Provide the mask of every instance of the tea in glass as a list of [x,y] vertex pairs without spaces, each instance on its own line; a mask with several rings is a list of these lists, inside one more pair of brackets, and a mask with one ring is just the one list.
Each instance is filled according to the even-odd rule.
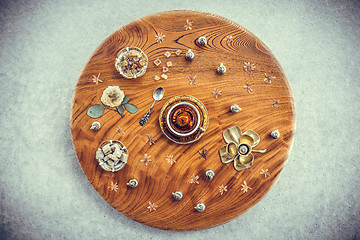
[[170,127],[174,132],[179,134],[180,135],[189,135],[191,134],[198,128],[199,124],[199,115],[198,111],[192,104],[186,103],[180,103],[175,105],[170,109],[169,116],[169,123]]

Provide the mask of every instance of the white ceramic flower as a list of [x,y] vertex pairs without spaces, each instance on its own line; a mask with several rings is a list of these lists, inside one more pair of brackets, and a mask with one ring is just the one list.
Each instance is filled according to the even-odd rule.
[[111,107],[116,107],[120,105],[123,100],[125,96],[123,91],[121,90],[120,90],[119,86],[108,86],[104,91],[102,96],[101,98],[101,102],[105,105]]

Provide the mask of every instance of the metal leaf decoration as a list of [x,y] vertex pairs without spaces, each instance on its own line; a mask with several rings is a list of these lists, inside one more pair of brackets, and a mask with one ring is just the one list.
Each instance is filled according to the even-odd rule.
[[92,106],[88,109],[87,114],[88,116],[92,118],[97,118],[101,116],[102,116],[102,115],[104,111],[104,107],[102,106],[103,105],[97,104]]
[[138,109],[134,104],[129,103],[125,103],[124,106],[127,111],[131,113],[136,113]]

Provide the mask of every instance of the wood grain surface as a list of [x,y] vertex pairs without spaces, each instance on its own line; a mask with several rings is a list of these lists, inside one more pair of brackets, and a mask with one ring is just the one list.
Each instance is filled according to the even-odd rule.
[[[193,11],[170,11],[156,14],[139,19],[121,28],[106,39],[95,51],[81,73],[75,89],[71,114],[71,128],[74,145],[79,162],[85,174],[95,189],[111,206],[132,219],[153,227],[170,230],[197,230],[221,224],[230,220],[245,212],[262,198],[276,181],[285,163],[292,144],[295,122],[293,100],[292,94],[285,76],[277,61],[266,46],[257,37],[241,26],[231,21],[212,14]],[[169,98],[183,94],[194,96],[206,106],[210,119],[207,131],[199,141],[186,145],[179,145],[164,137],[159,125],[159,113],[161,108]],[[266,154],[254,153],[255,158],[253,167],[237,173],[232,163],[226,165],[221,163],[218,151],[225,142],[222,136],[223,131],[237,124],[243,132],[251,128],[260,135],[261,140],[256,149],[267,149]],[[103,125],[99,131],[88,130],[94,120],[85,114],[91,105],[101,104],[100,98],[106,86],[119,86],[139,109],[135,114],[125,113],[122,119],[117,112],[106,109],[103,115],[97,119]],[[120,76],[114,66],[117,53],[122,49],[131,46],[140,47],[149,57],[149,65],[145,75],[137,79],[129,80]],[[95,153],[100,143],[112,139],[122,141],[129,151],[128,163],[121,171],[113,173],[102,170],[95,158]],[[165,87],[165,97],[155,104],[148,122],[145,126],[140,126],[138,122],[148,110],[153,101],[152,91],[159,86]],[[167,73],[168,79],[154,80],[155,75],[161,76],[163,68],[169,60],[173,64]],[[180,190],[185,195],[181,201],[174,201],[171,193]],[[191,61],[186,61],[184,57],[187,49],[192,49],[196,57]],[[132,178],[138,179],[140,185],[136,188],[130,188],[125,184]],[[196,41],[199,36],[206,36],[209,44],[201,47]],[[210,181],[204,176],[207,169],[214,169],[216,176]],[[216,70],[221,62],[228,68],[224,75],[217,74]],[[255,64],[255,70],[251,72],[243,70],[244,62]],[[194,208],[199,201],[205,203],[206,210],[198,213]],[[235,114],[229,111],[231,104],[237,104],[243,109]],[[269,135],[273,129],[279,129],[281,137],[275,140]],[[154,41],[157,33],[165,34],[165,39],[161,44]],[[200,157],[199,151],[204,148],[210,153],[206,160]],[[198,175],[199,184],[190,184],[189,180],[193,174]],[[240,191],[244,180],[252,189],[247,192]],[[154,145],[147,144],[146,133],[156,140]],[[150,155],[151,162],[146,166],[142,160],[145,154]],[[100,73],[102,83],[96,84],[91,80]],[[177,163],[171,164],[166,161],[167,155],[172,155]],[[216,100],[212,93],[216,87],[222,94]],[[189,85],[189,77],[196,75],[196,85]],[[265,75],[276,77],[269,84],[264,81]],[[227,186],[227,191],[221,196],[219,189],[220,185]],[[153,211],[149,211],[149,201],[159,206]],[[185,30],[186,20],[193,22],[190,30]],[[108,187],[112,182],[118,185],[117,192]],[[253,87],[250,93],[244,87],[248,81]],[[152,64],[157,57],[163,62],[158,66]],[[267,169],[271,176],[266,177],[259,172]],[[173,55],[168,58],[163,55],[167,50]],[[177,50],[183,51],[179,57],[174,54]],[[117,133],[118,126],[125,133]],[[233,36],[232,41],[227,41],[227,36]],[[278,101],[278,105],[273,105],[274,101]]]

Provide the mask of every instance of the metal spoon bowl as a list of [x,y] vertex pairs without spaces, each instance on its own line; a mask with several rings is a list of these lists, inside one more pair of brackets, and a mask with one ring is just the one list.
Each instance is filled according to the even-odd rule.
[[164,89],[163,87],[159,87],[155,89],[153,93],[153,99],[156,101],[158,101],[162,99],[164,95]]

